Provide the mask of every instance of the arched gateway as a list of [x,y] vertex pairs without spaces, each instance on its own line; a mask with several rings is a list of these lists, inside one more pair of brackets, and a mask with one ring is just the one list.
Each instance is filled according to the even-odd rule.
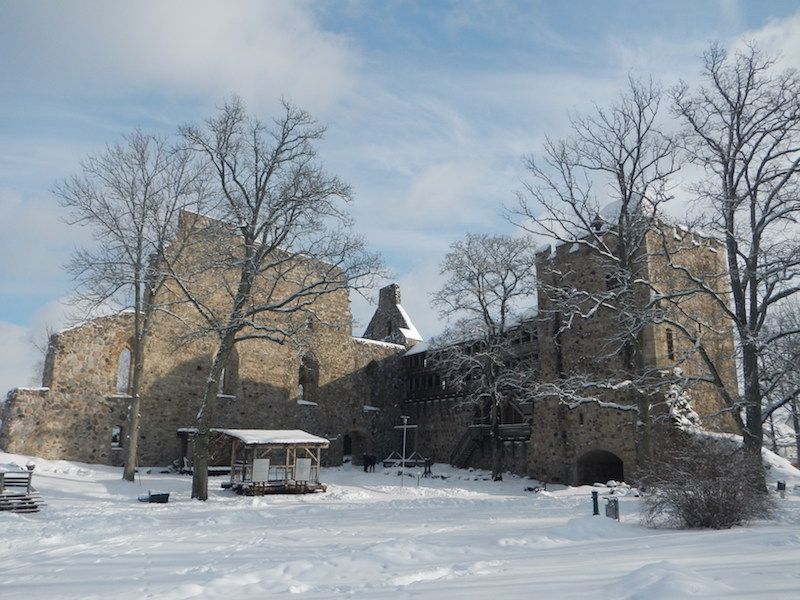
[[616,455],[611,452],[604,450],[592,450],[579,457],[577,461],[577,485],[591,484],[598,482],[604,483],[610,480],[623,481],[624,477],[623,461]]

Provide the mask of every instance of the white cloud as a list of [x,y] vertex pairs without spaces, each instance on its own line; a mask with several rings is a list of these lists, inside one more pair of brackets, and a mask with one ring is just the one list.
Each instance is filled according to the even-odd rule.
[[5,400],[5,393],[12,388],[29,385],[39,385],[39,381],[34,381],[35,375],[34,370],[37,363],[42,357],[41,353],[34,347],[30,340],[28,328],[0,320],[0,401]]
[[462,216],[459,211],[465,208],[462,203],[464,198],[471,195],[477,182],[481,177],[481,165],[466,160],[465,162],[446,162],[430,165],[412,180],[404,208],[408,222],[428,222],[432,219],[450,218],[457,219]]
[[800,69],[800,11],[794,15],[783,19],[772,19],[764,26],[758,29],[744,33],[741,37],[741,41],[755,41],[759,47],[778,58],[778,66],[785,68],[791,68]]
[[430,253],[427,259],[416,264],[407,272],[401,275],[398,281],[400,285],[402,304],[424,339],[429,339],[442,331],[444,325],[441,321],[436,311],[430,304],[430,295],[441,287],[444,281],[443,277],[439,272],[439,266],[446,250],[439,253]]
[[[6,132],[0,138],[0,177],[22,182],[45,178],[44,187],[75,166],[98,139],[110,141],[133,124],[154,123],[169,131],[180,121],[209,113],[207,107],[233,91],[241,94],[260,115],[269,116],[271,103],[283,93],[331,124],[323,150],[323,162],[357,189],[356,216],[376,248],[384,250],[397,269],[406,307],[423,335],[429,337],[441,328],[427,296],[442,283],[437,267],[449,243],[469,229],[484,231],[506,227],[497,214],[500,202],[512,200],[522,174],[520,155],[540,150],[544,134],[563,135],[569,111],[605,104],[623,85],[629,71],[663,77],[667,85],[679,77],[691,80],[701,67],[698,58],[708,40],[654,35],[652,30],[609,36],[597,42],[588,57],[583,40],[566,40],[529,10],[481,3],[447,12],[448,28],[454,35],[465,29],[495,36],[518,36],[524,31],[531,44],[563,49],[578,61],[562,69],[556,64],[463,65],[460,69],[413,62],[413,49],[403,58],[376,52],[368,55],[347,36],[323,30],[316,12],[341,10],[305,2],[149,0],[126,4],[92,1],[65,4],[0,3],[0,74],[5,97],[34,98],[50,112],[70,112],[73,140],[60,131]],[[51,298],[65,293],[62,263],[79,230],[61,224],[54,203],[42,195],[0,190],[0,240],[19,252],[0,255],[0,277],[6,290],[54,289]],[[744,34],[797,64],[800,59],[800,14]],[[42,330],[42,322],[63,319],[56,300],[31,319],[31,330]],[[360,334],[374,308],[354,299],[353,311],[361,323],[354,332]],[[741,17],[737,2],[720,1],[729,22]],[[353,2],[343,9],[356,14],[369,5]],[[51,115],[45,124],[64,122],[63,116]],[[94,115],[94,105],[107,108]],[[112,102],[122,107],[109,112]]]
[[0,277],[6,294],[27,295],[45,293],[49,290],[61,290],[65,279],[63,268],[73,244],[88,241],[88,232],[79,228],[71,228],[62,221],[63,215],[52,198],[26,196],[13,190],[0,189],[0,239],[6,251],[0,252]]
[[235,91],[249,100],[274,102],[281,93],[314,110],[330,105],[352,86],[356,55],[346,37],[321,30],[309,3],[284,1],[265,2],[244,0],[221,3],[208,0],[144,0],[122,4],[95,0],[78,3],[54,3],[44,6],[29,3],[5,4],[0,9],[0,46],[4,59],[0,65],[0,76],[6,85],[24,89],[45,84],[62,92],[68,89],[83,94],[109,96],[159,89],[163,94],[225,95]]

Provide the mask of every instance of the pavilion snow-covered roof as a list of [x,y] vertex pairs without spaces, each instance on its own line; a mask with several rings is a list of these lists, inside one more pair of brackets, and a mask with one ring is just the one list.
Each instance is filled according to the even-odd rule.
[[328,439],[313,435],[301,430],[273,430],[251,429],[214,429],[214,431],[236,438],[246,445],[256,444],[257,445],[308,445],[328,447],[330,443]]

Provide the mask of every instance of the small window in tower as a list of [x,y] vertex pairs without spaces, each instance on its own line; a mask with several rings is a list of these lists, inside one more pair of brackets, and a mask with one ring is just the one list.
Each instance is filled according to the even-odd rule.
[[307,402],[316,402],[318,397],[319,375],[319,364],[315,357],[310,354],[306,354],[301,358],[298,376],[298,399]]
[[122,428],[119,426],[113,426],[111,432],[111,449],[113,450],[122,448]]
[[673,335],[673,331],[670,329],[666,329],[666,336],[667,354],[669,360],[674,361],[675,359],[674,339]]
[[387,326],[386,335],[389,336],[392,334],[393,329],[393,325],[391,320],[390,319],[387,323]]
[[131,362],[131,350],[126,346],[121,352],[118,359],[118,366],[116,378],[116,391],[121,394],[125,394],[129,393]]

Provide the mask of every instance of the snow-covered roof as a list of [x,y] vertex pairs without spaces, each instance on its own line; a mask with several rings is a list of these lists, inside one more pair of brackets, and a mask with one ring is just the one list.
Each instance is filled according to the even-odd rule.
[[427,351],[429,343],[426,340],[417,344],[411,348],[406,352],[405,352],[404,356],[408,356],[418,354]]
[[406,347],[402,345],[378,340],[374,340],[366,338],[358,337],[354,337],[352,338],[354,342],[370,345],[375,345],[395,350],[405,350]]
[[[509,318],[507,325],[507,330],[514,329],[523,324],[528,323],[536,319],[538,315],[538,307],[534,306],[526,309],[522,311],[513,317]],[[429,341],[422,341],[412,347],[404,353],[404,356],[411,356],[429,351]]]
[[214,429],[217,431],[224,434],[238,439],[245,444],[276,445],[317,445],[325,447],[329,447],[329,440],[313,435],[301,430],[271,430],[249,429]]
[[399,328],[400,332],[408,339],[416,341],[422,341],[423,339],[411,320],[408,314],[399,302],[396,307],[404,320],[404,326]]

